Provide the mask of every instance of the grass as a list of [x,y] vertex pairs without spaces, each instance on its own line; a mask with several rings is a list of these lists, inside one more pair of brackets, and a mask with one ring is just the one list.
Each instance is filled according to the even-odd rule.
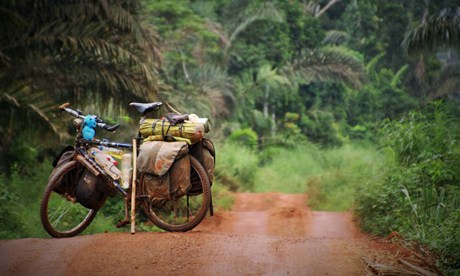
[[354,145],[347,145],[339,148],[329,149],[320,149],[312,145],[300,146],[294,149],[281,149],[273,156],[271,161],[256,172],[255,183],[252,192],[260,192],[309,193],[309,204],[316,210],[338,211],[351,210],[354,200],[355,190],[374,177],[382,165],[382,155],[373,148]]
[[21,236],[32,237],[46,237],[48,236],[41,226],[40,217],[40,205],[43,192],[47,183],[48,177],[52,169],[50,162],[44,162],[42,163],[37,163],[37,167],[34,168],[32,173],[25,177],[23,174],[14,169],[10,181],[10,191],[17,195],[17,202],[15,202],[15,207],[19,215],[17,223],[21,224],[22,230],[12,234],[17,234]]
[[271,160],[264,166],[258,169],[255,175],[255,181],[253,189],[250,190],[253,192],[268,192],[297,193],[305,193],[307,190],[308,179],[321,171],[321,161],[318,162],[322,157],[320,153],[316,147],[311,145],[307,146],[303,146],[293,149],[279,149],[271,156]]
[[212,193],[212,197],[214,210],[230,210],[233,205],[234,201],[234,199],[230,192],[228,188],[224,186],[219,183],[214,183],[211,189]]
[[316,181],[310,181],[309,185],[308,192],[311,197],[311,204],[313,208],[318,210],[337,211],[350,210],[353,206],[356,191],[375,179],[380,177],[380,173],[385,165],[386,156],[372,147],[365,147],[353,145],[348,145],[335,149],[331,149],[324,151],[324,160],[323,169],[319,174],[315,176]]

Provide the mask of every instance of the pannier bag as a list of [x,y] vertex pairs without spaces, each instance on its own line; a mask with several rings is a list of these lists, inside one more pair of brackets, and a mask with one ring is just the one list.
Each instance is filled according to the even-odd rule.
[[175,125],[171,125],[169,121],[165,118],[163,119],[146,119],[141,122],[140,127],[140,133],[144,140],[145,141],[183,141],[190,145],[194,144],[202,139],[204,135],[204,125],[187,121],[182,122]]
[[190,178],[190,161],[188,153],[188,146],[186,142],[175,142],[152,141],[144,142],[140,147],[137,162],[138,169],[141,175],[140,179],[144,183],[148,195],[154,205],[159,206],[163,205],[168,200],[178,198],[186,194],[191,187]]
[[78,202],[87,208],[92,209],[99,209],[103,204],[108,196],[113,198],[117,193],[116,187],[110,182],[101,175],[97,176],[93,174],[90,170],[85,167],[80,165],[82,171],[81,175],[78,179],[75,195]]
[[113,197],[117,194],[117,190],[115,186],[102,175],[97,176],[93,174],[90,170],[83,166],[80,166],[82,171],[81,175],[78,179],[75,196],[76,196],[78,202],[87,208],[92,209],[99,209],[103,204],[107,196]]
[[[206,138],[203,138],[202,141],[195,144],[190,148],[190,154],[196,158],[204,168],[206,172],[209,179],[210,184],[212,187],[213,182],[215,163],[215,149],[212,141]],[[192,181],[192,186],[191,193],[194,194],[198,193],[202,193],[201,186],[199,180],[196,182]]]
[[[49,179],[51,179],[59,167],[73,160],[73,155],[75,154],[74,147],[72,146],[67,146],[67,147],[63,149],[53,162],[52,164],[54,168],[49,177]],[[69,185],[66,182],[67,185],[57,185],[54,189],[55,192],[62,195],[67,194],[71,196],[74,196],[75,190],[76,181],[75,181],[74,185]]]
[[87,169],[85,169],[82,174],[78,182],[76,190],[76,197],[78,202],[85,207],[91,209],[99,209],[103,204],[106,198],[105,194],[98,189],[98,187],[106,184],[107,183],[98,183],[106,181],[100,177],[95,176],[94,174]]

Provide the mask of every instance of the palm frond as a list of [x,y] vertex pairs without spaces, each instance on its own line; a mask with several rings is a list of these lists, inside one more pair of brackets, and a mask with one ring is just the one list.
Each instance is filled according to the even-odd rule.
[[285,85],[290,85],[290,83],[289,79],[285,76],[281,74],[279,74],[277,69],[272,69],[270,65],[265,65],[260,67],[257,73],[257,82],[259,85],[264,84],[266,84],[276,89],[280,86]]
[[213,117],[225,117],[229,115],[232,106],[234,105],[235,97],[233,93],[233,87],[231,83],[231,80],[226,71],[215,65],[208,65],[196,69],[192,71],[192,75],[193,83],[201,94],[207,98]]
[[249,93],[250,94],[259,94],[263,92],[267,85],[272,88],[277,89],[283,86],[291,86],[292,84],[289,78],[282,72],[278,72],[278,69],[272,69],[270,65],[262,65],[257,71],[249,70],[241,74],[235,83],[236,88],[235,89],[238,93],[238,97],[243,98],[247,97]]
[[443,9],[438,16],[432,16],[427,20],[414,29],[406,33],[405,37],[402,43],[402,45],[406,52],[410,53],[419,52],[426,48],[431,49],[436,49],[438,46],[443,45],[459,47],[460,39],[460,7],[453,9]]
[[402,66],[394,76],[392,79],[391,83],[390,85],[394,88],[400,83],[405,73],[408,71],[409,67],[407,64],[403,66]]
[[232,43],[240,33],[246,29],[252,23],[259,20],[269,20],[277,22],[282,22],[283,18],[279,10],[275,6],[272,2],[262,2],[261,4],[255,7],[250,8],[246,9],[244,13],[241,14],[241,16],[236,17],[234,21],[229,24],[228,31],[229,35],[228,44],[224,50],[226,53],[232,45]]
[[336,30],[329,30],[331,31],[327,31],[322,43],[326,45],[330,44],[333,45],[341,45],[346,43],[349,39],[350,38],[348,33],[344,31]]
[[[82,67],[101,79],[106,81],[105,86],[113,91],[123,86],[122,92],[132,89],[135,96],[141,98],[150,98],[151,91],[158,91],[159,82],[156,77],[156,69],[160,64],[161,58],[153,29],[142,28],[137,19],[135,1],[100,1],[96,3],[85,1],[64,1],[54,5],[47,1],[37,1],[32,10],[33,15],[28,23],[24,18],[21,22],[27,22],[30,26],[28,34],[23,34],[24,39],[10,44],[0,52],[0,59],[3,64],[13,63],[14,68],[0,72],[0,82],[4,85],[13,80],[29,79],[35,76],[35,81],[39,81],[39,77],[47,77],[60,87],[77,85],[85,80],[81,75]],[[70,77],[62,76],[62,71],[67,73]],[[73,80],[65,84],[64,80]],[[71,67],[77,72],[71,72]],[[109,76],[112,72],[116,76]],[[115,83],[119,84],[111,87]]]
[[[134,95],[139,98],[151,99],[150,93],[158,90],[158,82],[153,65],[146,63],[137,55],[126,49],[102,39],[70,37],[41,36],[29,38],[26,42],[26,46],[21,45],[17,51],[32,52],[36,54],[32,62],[26,61],[28,67],[27,71],[15,70],[5,72],[5,78],[19,80],[23,78],[38,77],[47,77],[53,80],[57,86],[82,85],[89,81],[94,81],[98,78],[99,82],[104,81],[106,89],[113,91],[122,90]],[[16,66],[22,66],[21,62],[17,61]]]
[[288,74],[293,78],[300,83],[321,82],[336,82],[345,84],[356,89],[359,89],[365,81],[365,73],[363,63],[356,55],[349,51],[344,51],[343,49],[336,47],[328,47],[322,49],[313,51],[313,50],[304,51],[301,56],[292,63],[287,69]]
[[251,127],[255,129],[261,129],[266,130],[270,129],[270,128],[272,121],[268,118],[264,116],[263,112],[259,111],[261,110],[253,109],[249,118],[250,120]]
[[0,33],[2,34],[2,38],[0,41],[0,45],[4,46],[12,42],[10,41],[19,37],[22,32],[20,31],[27,28],[27,22],[15,11],[5,6],[0,5]]
[[[52,104],[46,100],[42,100],[46,97],[44,93],[39,93],[30,90],[29,86],[25,86],[19,89],[5,91],[5,90],[0,93],[0,120],[2,126],[9,126],[3,130],[8,134],[1,139],[6,140],[6,144],[9,144],[17,132],[23,132],[28,129],[38,137],[50,134],[59,137],[61,132],[52,118],[57,108],[54,107],[51,109]],[[34,122],[30,125],[26,122]]]
[[371,72],[375,71],[376,67],[379,62],[386,54],[386,52],[381,52],[381,53],[372,58],[367,64],[366,66],[366,70],[368,73]]

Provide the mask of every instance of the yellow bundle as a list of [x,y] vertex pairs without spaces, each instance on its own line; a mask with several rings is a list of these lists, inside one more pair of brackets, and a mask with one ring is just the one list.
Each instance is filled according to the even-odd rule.
[[194,123],[187,121],[175,125],[171,125],[167,119],[145,119],[140,126],[140,133],[144,140],[149,141],[185,141],[190,145],[202,140],[204,133],[204,126],[201,124]]

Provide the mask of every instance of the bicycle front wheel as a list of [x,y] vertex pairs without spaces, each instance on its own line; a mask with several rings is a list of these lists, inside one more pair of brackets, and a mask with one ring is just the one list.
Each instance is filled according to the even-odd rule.
[[[190,230],[197,226],[205,217],[209,208],[211,195],[209,179],[204,168],[197,159],[190,155],[191,173],[191,179],[192,187],[189,193],[177,199],[167,201],[159,206],[157,206],[150,201],[150,199],[146,198],[142,201],[142,206],[149,219],[156,225],[162,229],[171,232],[185,232]],[[146,196],[147,193],[147,189],[143,180],[143,176],[141,175],[140,184],[141,182],[141,193]]]
[[59,167],[51,176],[44,192],[40,208],[41,221],[44,228],[51,236],[58,238],[72,237],[77,235],[87,228],[96,215],[98,210],[89,209],[78,203],[75,196],[76,188],[76,184],[82,172],[82,167],[77,161],[73,160]]

